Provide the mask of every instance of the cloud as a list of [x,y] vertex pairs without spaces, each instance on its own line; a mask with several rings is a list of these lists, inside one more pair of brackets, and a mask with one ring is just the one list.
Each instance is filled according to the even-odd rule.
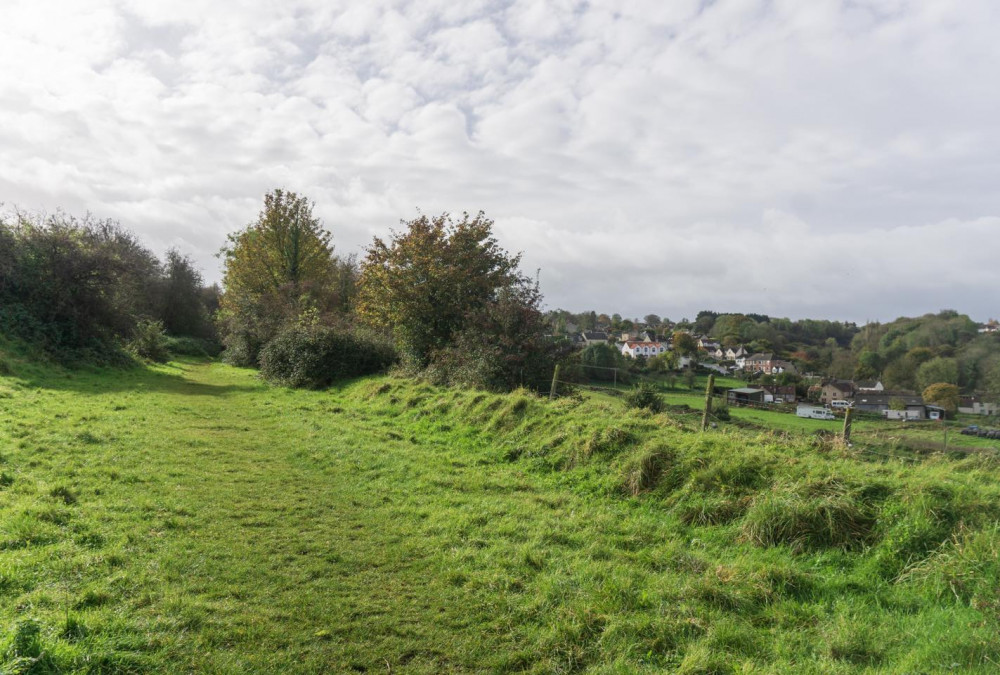
[[1000,8],[985,0],[956,5],[895,0],[791,2],[762,0],[585,2],[574,0],[318,2],[150,3],[127,0],[31,3],[15,0],[0,27],[0,200],[27,208],[93,213],[119,219],[160,250],[172,245],[194,255],[212,280],[220,276],[214,254],[228,233],[253,220],[267,190],[280,186],[309,195],[343,253],[355,251],[421,209],[427,213],[485,210],[495,220],[503,245],[525,252],[525,268],[539,267],[550,306],[678,316],[709,308],[861,320],[954,307],[980,318],[995,314],[1000,225],[1000,136],[994,120],[1000,97],[992,83]]

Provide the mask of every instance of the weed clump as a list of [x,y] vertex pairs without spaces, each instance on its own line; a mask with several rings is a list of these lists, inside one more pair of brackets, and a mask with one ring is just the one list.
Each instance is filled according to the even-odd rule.
[[74,491],[70,488],[65,486],[57,486],[50,491],[50,496],[55,499],[62,501],[67,506],[73,505],[77,503],[78,497]]
[[642,409],[647,410],[653,413],[660,413],[664,408],[664,401],[662,397],[655,386],[645,382],[637,385],[623,396],[626,407],[634,409]]
[[988,610],[996,617],[1000,617],[1000,602],[996,590],[996,580],[1000,578],[1000,524],[995,524],[991,527],[980,530],[971,530],[964,527],[945,544],[927,558],[908,570],[900,577],[900,581],[913,584],[924,589],[940,601],[952,599],[982,611]]
[[645,450],[641,452],[626,464],[624,474],[623,488],[628,495],[636,496],[657,486],[666,469],[675,461],[675,455],[669,448],[657,446]]
[[62,671],[50,656],[43,639],[41,623],[34,619],[25,619],[17,623],[12,639],[3,655],[5,660],[0,663],[0,672],[9,673],[52,673]]
[[786,491],[765,493],[756,498],[745,518],[742,529],[743,537],[754,544],[765,547],[784,545],[789,546],[793,552],[831,548],[846,550],[857,550],[871,539],[875,524],[875,517],[849,495],[833,494],[810,497]]
[[616,455],[625,449],[635,440],[635,436],[627,430],[617,427],[606,427],[594,431],[584,446],[584,454],[588,457],[596,455]]
[[686,525],[703,526],[721,525],[733,522],[745,514],[749,505],[749,498],[727,498],[715,496],[699,496],[684,501],[678,505],[676,512],[680,520]]

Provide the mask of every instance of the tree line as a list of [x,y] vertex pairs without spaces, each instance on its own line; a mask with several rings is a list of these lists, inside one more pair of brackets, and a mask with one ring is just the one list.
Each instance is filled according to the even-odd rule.
[[519,271],[520,256],[507,253],[492,235],[493,222],[483,214],[421,216],[405,222],[387,241],[376,236],[360,260],[335,256],[331,234],[322,227],[306,197],[277,189],[265,197],[265,204],[256,221],[229,237],[223,252],[225,268],[218,324],[228,361],[241,365],[259,365],[266,379],[297,386],[324,386],[336,378],[378,371],[396,363],[408,372],[419,373],[435,381],[506,391],[521,385],[539,387],[552,373],[557,350],[545,337],[539,285]]
[[16,337],[66,361],[121,361],[127,358],[127,347],[153,358],[165,356],[166,334],[188,338],[172,344],[177,350],[211,352],[217,336],[212,317],[219,303],[219,288],[205,286],[201,275],[188,258],[172,248],[161,261],[130,232],[113,221],[88,218],[78,219],[61,213],[47,216],[18,212],[0,215],[0,331]]
[[0,218],[0,330],[37,345],[67,361],[125,361],[130,355],[161,360],[177,346],[219,352],[232,364],[259,368],[266,379],[286,385],[320,387],[342,377],[381,371],[393,365],[438,381],[506,391],[521,385],[540,388],[550,380],[558,350],[547,336],[538,283],[520,271],[520,256],[507,253],[492,235],[493,222],[482,213],[417,217],[405,222],[386,239],[375,237],[361,258],[336,255],[332,235],[313,213],[313,204],[302,195],[278,188],[267,194],[255,220],[228,236],[219,254],[225,267],[221,287],[206,286],[190,259],[171,249],[162,262],[131,233],[113,221],[15,213]]

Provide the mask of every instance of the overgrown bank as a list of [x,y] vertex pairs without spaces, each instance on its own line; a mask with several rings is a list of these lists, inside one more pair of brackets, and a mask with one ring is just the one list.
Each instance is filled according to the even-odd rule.
[[997,469],[988,457],[932,458],[913,465],[873,462],[819,440],[734,431],[703,433],[671,415],[624,410],[618,403],[568,398],[550,402],[523,392],[501,395],[442,389],[392,377],[363,380],[324,392],[265,389],[248,370],[192,363],[113,373],[45,370],[14,362],[0,379],[0,506],[0,620],[7,637],[0,650],[7,671],[193,669],[221,671],[397,671],[679,672],[778,671],[810,672],[987,670],[998,661]]

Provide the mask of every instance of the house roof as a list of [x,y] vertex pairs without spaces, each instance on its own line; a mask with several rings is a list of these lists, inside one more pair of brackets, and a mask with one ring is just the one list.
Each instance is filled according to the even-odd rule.
[[749,357],[749,360],[754,361],[769,361],[773,360],[773,353],[757,353]]
[[623,344],[628,348],[643,347],[641,346],[650,347],[661,347],[662,343],[658,342],[640,341],[628,341]]
[[855,405],[890,405],[892,400],[897,399],[902,400],[905,406],[924,405],[922,397],[911,392],[882,392],[878,393],[862,393],[855,396]]
[[759,388],[747,388],[736,388],[728,390],[732,393],[755,394],[764,392],[764,390]]
[[762,384],[757,386],[771,394],[788,395],[788,394],[795,395],[795,385],[790,385]]
[[829,386],[845,392],[855,391],[855,384],[849,380],[838,380],[834,379],[824,382],[821,386],[825,387]]
[[590,331],[588,332],[584,332],[583,336],[585,340],[602,340],[606,341],[608,337],[607,333],[599,331]]

